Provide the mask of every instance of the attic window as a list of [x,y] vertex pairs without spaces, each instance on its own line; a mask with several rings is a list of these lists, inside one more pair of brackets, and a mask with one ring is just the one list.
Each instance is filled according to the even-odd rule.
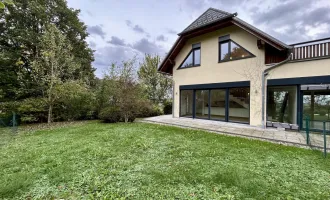
[[192,45],[192,49],[187,56],[183,62],[178,69],[182,69],[192,67],[200,66],[201,60],[201,54],[200,43],[196,44],[194,44]]
[[220,39],[219,40],[219,62],[224,62],[234,60],[243,59],[248,58],[255,57],[255,56],[244,48],[237,44],[237,43],[230,39],[229,35],[218,38]]

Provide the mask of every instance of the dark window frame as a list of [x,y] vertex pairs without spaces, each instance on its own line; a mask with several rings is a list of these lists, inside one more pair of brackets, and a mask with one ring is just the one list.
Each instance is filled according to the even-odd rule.
[[[251,58],[256,57],[256,56],[246,49],[240,45],[235,42],[236,41],[231,40],[229,36],[227,35],[228,36],[219,37],[218,48],[218,63],[233,61],[238,60]],[[231,55],[231,42],[232,42],[236,45],[244,50],[250,54],[250,56],[238,58],[231,59],[221,60],[221,44],[229,43],[228,44],[228,48],[229,58]]]
[[[201,47],[200,43],[196,43],[198,44],[192,44],[192,48],[189,52],[188,54],[184,59],[177,69],[185,69],[194,67],[198,67],[201,66]],[[192,64],[194,65],[187,67],[182,67],[182,66],[186,60],[190,55],[192,52]],[[195,64],[195,51],[198,50],[200,51],[200,62],[199,64]]]

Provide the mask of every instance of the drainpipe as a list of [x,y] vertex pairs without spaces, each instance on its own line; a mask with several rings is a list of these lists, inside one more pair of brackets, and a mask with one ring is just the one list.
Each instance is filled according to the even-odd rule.
[[290,54],[286,60],[282,61],[281,62],[274,65],[265,69],[262,73],[262,127],[264,130],[266,126],[265,125],[265,115],[264,117],[265,111],[265,82],[266,76],[267,76],[269,71],[278,67],[288,62],[293,57],[293,53],[290,53]]
[[175,86],[175,82],[173,78],[172,74],[167,73],[159,71],[157,72],[166,76],[164,76],[164,77],[172,81],[172,118],[174,118],[174,102],[175,90],[174,92]]

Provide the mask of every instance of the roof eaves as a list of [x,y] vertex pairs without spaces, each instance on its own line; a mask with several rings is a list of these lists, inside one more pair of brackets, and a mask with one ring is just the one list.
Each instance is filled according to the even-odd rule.
[[254,31],[270,40],[275,43],[285,48],[289,49],[293,48],[292,46],[288,45],[281,41],[264,32],[257,28],[242,20],[237,17],[234,17],[233,20]]
[[168,53],[165,57],[161,63],[158,68],[158,71],[161,71],[162,68],[169,58],[173,51],[176,47],[182,38],[182,36],[179,36],[171,48]]

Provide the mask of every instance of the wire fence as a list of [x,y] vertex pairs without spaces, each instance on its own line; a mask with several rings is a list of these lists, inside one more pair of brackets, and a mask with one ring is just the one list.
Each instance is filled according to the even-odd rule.
[[303,130],[306,134],[306,141],[307,145],[314,147],[322,148],[323,150],[324,157],[328,156],[327,155],[327,151],[329,151],[330,149],[330,121],[322,121],[312,120],[311,121],[309,117],[304,118],[303,126]]
[[18,117],[16,113],[15,112],[11,112],[13,113],[9,115],[4,115],[0,116],[0,128],[6,128],[6,127],[11,129],[13,133],[17,133],[18,125],[19,125],[18,121]]

